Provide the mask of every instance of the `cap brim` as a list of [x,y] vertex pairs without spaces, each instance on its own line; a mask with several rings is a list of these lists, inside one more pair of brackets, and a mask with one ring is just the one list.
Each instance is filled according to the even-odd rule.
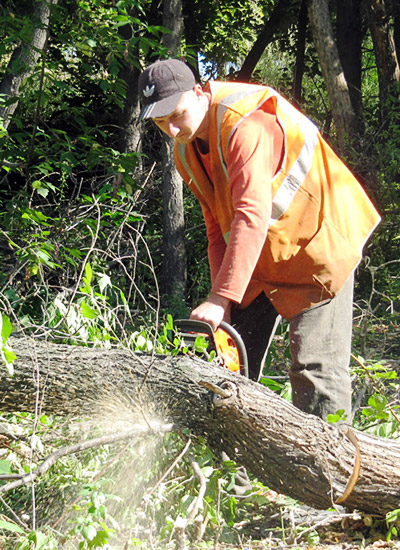
[[145,106],[142,110],[139,117],[139,121],[149,118],[153,118],[166,116],[173,112],[178,104],[184,92],[179,92],[179,93],[154,103]]

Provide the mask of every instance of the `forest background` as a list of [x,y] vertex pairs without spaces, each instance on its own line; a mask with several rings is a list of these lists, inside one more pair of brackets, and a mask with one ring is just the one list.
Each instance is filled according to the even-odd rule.
[[[382,215],[382,222],[366,248],[364,260],[358,269],[355,300],[353,384],[361,389],[356,405],[355,426],[392,439],[400,435],[399,423],[390,413],[399,406],[398,370],[400,285],[398,252],[400,193],[400,4],[395,0],[233,0],[198,0],[44,1],[5,0],[0,8],[0,202],[0,298],[4,368],[12,372],[14,355],[6,339],[12,334],[86,346],[123,346],[142,351],[165,351],[166,329],[174,318],[183,317],[209,293],[205,232],[198,204],[183,186],[174,168],[171,142],[149,123],[137,124],[139,105],[137,81],[141,69],[156,59],[173,56],[187,60],[201,83],[214,78],[264,83],[277,89],[311,118],[365,187]],[[128,519],[110,521],[105,502],[108,498],[97,477],[105,462],[115,460],[115,450],[106,447],[63,463],[37,490],[15,491],[0,499],[0,548],[79,548],[147,546],[149,537],[168,547],[177,517],[188,512],[196,489],[189,463],[182,467],[183,484],[173,479],[167,492],[153,506],[154,526],[143,528],[143,506],[132,505]],[[70,437],[75,425],[70,420],[38,415],[3,413],[0,418],[4,431],[4,452],[0,456],[0,475],[23,470]],[[264,376],[279,393],[288,396],[286,333],[282,324],[280,341],[271,349]],[[239,501],[228,494],[221,513],[221,493],[209,491],[208,524],[214,528],[233,529]],[[231,478],[236,465],[221,473],[204,442],[198,442],[197,457],[210,476],[220,479]],[[180,437],[170,437],[159,454],[166,460],[185,445]],[[54,527],[58,513],[76,506],[73,527]],[[388,528],[389,537],[397,533],[393,521]],[[75,498],[82,486],[84,493],[77,505]],[[151,472],[162,469],[162,457]],[[56,486],[57,499],[48,499]]]

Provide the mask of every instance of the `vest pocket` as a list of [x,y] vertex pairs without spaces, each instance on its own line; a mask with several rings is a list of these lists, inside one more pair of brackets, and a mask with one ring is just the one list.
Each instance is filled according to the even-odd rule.
[[324,219],[320,228],[309,243],[299,255],[304,257],[300,260],[306,270],[312,269],[312,275],[314,280],[322,285],[329,295],[333,297],[340,289],[359,262],[361,257],[361,253],[355,251],[345,238],[338,232],[334,226]]

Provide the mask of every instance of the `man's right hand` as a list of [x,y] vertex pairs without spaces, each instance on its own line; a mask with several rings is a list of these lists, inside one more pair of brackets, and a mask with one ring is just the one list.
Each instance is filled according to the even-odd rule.
[[229,323],[230,319],[230,300],[224,297],[218,295],[211,292],[209,298],[192,311],[190,317],[192,319],[202,321],[208,323],[212,328],[214,332],[215,332],[223,320]]

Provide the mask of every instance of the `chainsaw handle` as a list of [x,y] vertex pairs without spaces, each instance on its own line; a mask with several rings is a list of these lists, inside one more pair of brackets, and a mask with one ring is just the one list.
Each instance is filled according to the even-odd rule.
[[[194,340],[193,333],[202,333],[208,336],[215,345],[214,332],[210,324],[205,322],[191,319],[180,319],[175,321],[175,325],[184,337],[190,336],[190,340]],[[247,378],[249,377],[248,368],[247,352],[243,341],[238,331],[229,324],[223,321],[222,321],[218,328],[219,328],[231,337],[235,344],[238,351],[240,363],[240,373]]]
[[210,324],[205,322],[191,319],[180,319],[175,321],[175,326],[181,331],[191,333],[196,332],[203,333],[212,338],[213,336],[213,330]]
[[249,378],[248,366],[248,362],[246,348],[242,339],[240,335],[236,329],[226,322],[222,321],[218,328],[220,328],[228,334],[234,341],[238,349],[239,353],[240,360],[241,374],[248,378]]

